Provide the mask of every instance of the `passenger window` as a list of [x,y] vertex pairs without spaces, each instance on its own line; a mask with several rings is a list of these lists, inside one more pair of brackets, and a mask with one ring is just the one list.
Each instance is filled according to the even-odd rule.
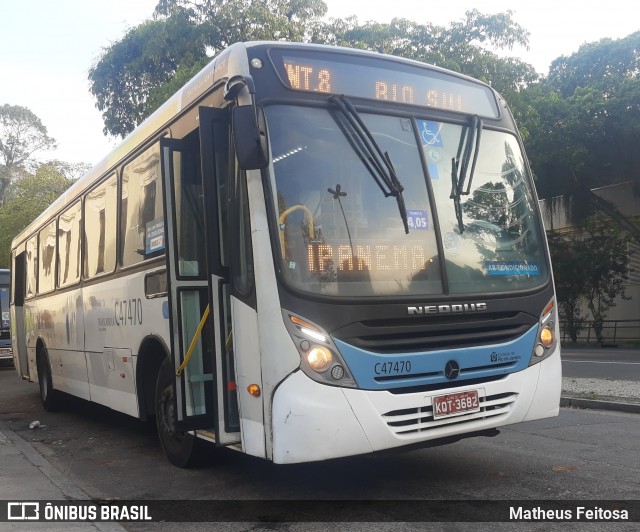
[[26,287],[26,296],[27,298],[35,296],[36,292],[37,282],[38,254],[37,239],[37,235],[27,241],[26,248],[26,266],[27,270]]
[[56,243],[57,239],[56,230],[56,222],[55,220],[39,232],[39,256],[38,293],[41,294],[49,292],[55,289],[55,271]]
[[65,287],[76,283],[80,280],[81,270],[81,225],[82,219],[81,202],[78,202],[59,217],[58,226],[58,252],[59,256],[58,271],[58,287]]
[[85,227],[84,231],[85,237],[85,275],[89,278],[105,273],[112,272],[115,267],[116,256],[117,184],[115,173],[104,183],[87,194],[85,201]]
[[133,161],[124,167],[122,178],[121,214],[122,262],[123,266],[130,266],[156,256],[165,249],[164,234],[164,222],[163,203],[160,175],[160,156],[159,145],[156,144],[144,152]]

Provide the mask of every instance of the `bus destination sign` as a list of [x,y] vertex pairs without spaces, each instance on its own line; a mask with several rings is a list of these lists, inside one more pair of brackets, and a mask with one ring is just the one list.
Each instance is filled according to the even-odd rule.
[[314,54],[303,54],[297,55],[283,55],[281,59],[284,71],[284,83],[293,90],[348,95],[379,100],[391,101],[494,118],[499,117],[498,107],[493,93],[490,88],[484,85],[441,72],[411,65],[400,65],[404,68],[400,71],[397,65],[382,59],[368,59],[357,62],[347,62],[347,58],[332,57],[327,54],[318,57]]

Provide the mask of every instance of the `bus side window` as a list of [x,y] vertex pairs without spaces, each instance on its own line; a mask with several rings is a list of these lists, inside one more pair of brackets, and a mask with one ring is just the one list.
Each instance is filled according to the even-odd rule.
[[77,202],[60,216],[58,222],[58,287],[65,287],[74,284],[79,281],[80,277],[81,237],[80,232],[82,219],[81,208],[81,202]]
[[26,280],[26,298],[34,297],[36,293],[37,283],[38,253],[37,238],[36,234],[32,238],[27,241],[26,248],[26,265],[27,269]]
[[100,274],[112,272],[115,268],[116,252],[117,212],[117,182],[115,173],[106,182],[87,194],[85,202],[84,222],[85,242],[85,276],[89,278],[94,277]]
[[41,294],[49,292],[55,289],[55,276],[57,232],[56,227],[57,224],[55,220],[39,232],[39,253],[40,259],[39,263],[38,284],[38,293]]
[[160,175],[160,155],[159,144],[156,143],[124,167],[122,178],[121,212],[120,227],[122,246],[122,266],[130,266],[156,256],[164,249],[164,215],[161,190],[159,183]]

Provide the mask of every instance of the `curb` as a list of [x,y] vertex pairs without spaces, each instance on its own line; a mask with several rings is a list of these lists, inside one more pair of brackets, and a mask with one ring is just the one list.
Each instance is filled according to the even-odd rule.
[[573,397],[568,397],[562,396],[560,402],[560,406],[564,407],[616,411],[628,413],[640,413],[640,404],[634,403],[617,402],[602,400],[596,400]]

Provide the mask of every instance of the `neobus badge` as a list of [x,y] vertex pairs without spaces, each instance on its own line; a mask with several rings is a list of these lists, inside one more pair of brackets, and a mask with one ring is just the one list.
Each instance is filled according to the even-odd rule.
[[484,311],[487,311],[487,305],[484,301],[479,303],[446,304],[438,305],[412,306],[407,306],[408,315],[442,314],[453,313],[460,313]]

